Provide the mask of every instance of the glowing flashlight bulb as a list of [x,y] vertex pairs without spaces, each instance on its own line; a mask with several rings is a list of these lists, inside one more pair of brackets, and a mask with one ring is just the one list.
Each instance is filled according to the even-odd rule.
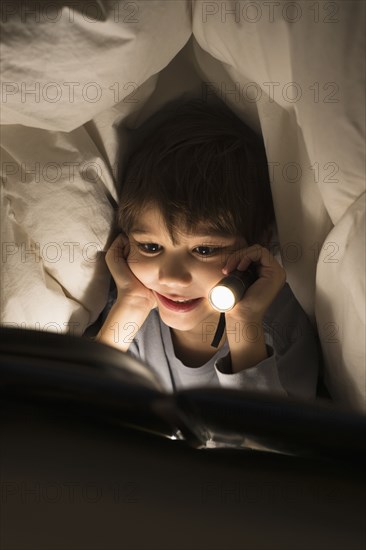
[[212,305],[221,311],[229,311],[234,307],[235,303],[235,297],[232,291],[228,288],[224,286],[216,286],[211,290],[209,298]]
[[254,283],[258,276],[255,265],[251,264],[246,271],[235,270],[226,277],[225,277],[214,287],[210,291],[208,297],[212,307],[218,311],[223,312],[231,310],[243,297],[250,285]]

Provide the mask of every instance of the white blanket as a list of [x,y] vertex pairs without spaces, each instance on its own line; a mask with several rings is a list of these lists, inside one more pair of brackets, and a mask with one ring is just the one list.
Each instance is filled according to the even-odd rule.
[[319,332],[325,363],[326,381],[334,399],[354,408],[365,410],[365,271],[364,76],[364,2],[228,2],[185,1],[77,2],[73,8],[61,0],[44,10],[38,5],[33,12],[22,2],[8,2],[3,18],[2,127],[2,323],[80,334],[96,319],[106,301],[109,279],[103,258],[113,219],[117,195],[115,183],[117,144],[115,126],[124,120],[128,142],[128,126],[136,126],[168,100],[188,92],[203,97],[215,91],[234,111],[265,137],[282,259],[292,289]]

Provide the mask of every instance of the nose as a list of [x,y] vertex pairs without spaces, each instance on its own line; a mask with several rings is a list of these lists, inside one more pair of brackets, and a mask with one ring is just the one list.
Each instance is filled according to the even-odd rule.
[[171,261],[170,263],[166,262],[160,267],[159,272],[159,280],[160,284],[168,287],[175,288],[183,288],[187,287],[191,284],[192,280],[192,276],[189,270],[181,263],[177,261]]

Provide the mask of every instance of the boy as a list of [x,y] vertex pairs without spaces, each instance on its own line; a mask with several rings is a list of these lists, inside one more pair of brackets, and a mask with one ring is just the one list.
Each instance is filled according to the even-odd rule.
[[[158,374],[169,391],[184,387],[203,386],[222,386],[261,391],[297,398],[315,399],[320,351],[310,323],[287,283],[285,271],[268,248],[274,224],[274,214],[264,144],[257,135],[218,100],[209,105],[197,99],[168,105],[149,119],[138,133],[122,177],[118,222],[121,233],[107,252],[106,261],[116,285],[116,299],[96,339],[142,359]],[[208,302],[209,290],[234,269],[246,270],[252,261],[257,263],[258,278],[232,310],[225,313],[226,327],[217,349],[211,343],[220,315]]]

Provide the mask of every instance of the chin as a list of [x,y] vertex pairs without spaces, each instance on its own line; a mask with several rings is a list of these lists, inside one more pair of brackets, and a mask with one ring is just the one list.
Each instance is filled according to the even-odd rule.
[[182,313],[180,319],[178,316],[179,314],[172,313],[171,315],[167,313],[163,312],[158,308],[159,313],[161,318],[165,324],[171,328],[178,330],[186,331],[194,329],[199,321],[191,319],[193,318],[188,319],[188,318],[184,319]]

